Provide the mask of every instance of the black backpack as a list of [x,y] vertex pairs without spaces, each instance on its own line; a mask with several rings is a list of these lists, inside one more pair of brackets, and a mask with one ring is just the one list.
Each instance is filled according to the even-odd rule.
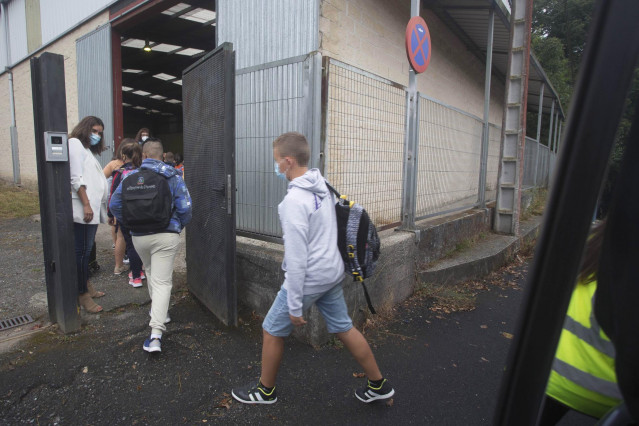
[[148,169],[139,169],[138,173],[131,174],[122,181],[122,221],[124,226],[137,233],[145,233],[162,232],[168,227],[173,213],[172,203],[172,195],[166,177]]
[[365,209],[359,204],[349,201],[338,193],[331,185],[326,182],[328,188],[338,199],[335,205],[337,220],[338,248],[345,264],[345,268],[353,277],[353,281],[361,281],[369,309],[372,314],[376,313],[373,307],[363,279],[373,276],[380,253],[380,240],[374,225]]

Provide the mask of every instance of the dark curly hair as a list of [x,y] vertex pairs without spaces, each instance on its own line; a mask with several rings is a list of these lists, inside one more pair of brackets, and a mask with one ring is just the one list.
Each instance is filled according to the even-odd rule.
[[104,129],[104,123],[100,118],[93,116],[85,116],[75,127],[68,137],[79,139],[85,148],[89,148],[93,154],[98,155],[102,153],[104,149],[104,136],[103,132],[100,132],[101,139],[99,143],[95,145],[91,145],[91,141],[90,137],[92,133],[93,126],[98,125]]

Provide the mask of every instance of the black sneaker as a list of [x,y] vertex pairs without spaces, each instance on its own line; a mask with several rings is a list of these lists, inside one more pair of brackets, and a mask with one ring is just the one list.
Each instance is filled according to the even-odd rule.
[[369,403],[376,400],[382,400],[390,398],[394,395],[394,390],[387,380],[384,379],[381,386],[377,387],[372,386],[369,380],[366,387],[355,391],[355,396],[360,400],[365,403]]
[[275,387],[268,393],[266,391],[260,383],[254,386],[248,385],[246,387],[232,390],[232,395],[234,399],[242,403],[249,404],[272,404],[277,401],[277,397]]

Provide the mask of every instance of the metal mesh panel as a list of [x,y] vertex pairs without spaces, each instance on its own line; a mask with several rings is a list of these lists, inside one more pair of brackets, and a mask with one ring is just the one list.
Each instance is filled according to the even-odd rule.
[[189,166],[189,171],[186,175],[186,182],[193,201],[193,219],[187,230],[187,255],[189,288],[225,323],[233,313],[229,311],[228,281],[234,280],[234,276],[230,276],[228,251],[232,250],[234,255],[234,238],[229,238],[229,229],[234,230],[228,218],[228,206],[226,193],[227,173],[232,173],[234,166],[228,151],[229,136],[226,132],[230,132],[233,139],[232,128],[227,128],[229,116],[234,117],[231,101],[226,98],[234,94],[227,85],[234,81],[224,74],[229,71],[224,61],[224,51],[220,50],[183,75],[184,139],[184,160]]
[[325,155],[325,175],[338,191],[364,206],[376,225],[383,228],[401,221],[402,180],[406,101],[404,88],[398,86],[344,64],[331,60],[329,67],[328,95]]
[[419,101],[419,148],[416,217],[420,218],[442,212],[471,206],[475,204],[478,198],[478,190],[482,131],[483,125],[480,119],[433,101],[422,96]]
[[496,200],[500,152],[501,132],[501,128],[491,124],[489,127],[489,141],[487,163],[486,183],[485,200],[488,202]]

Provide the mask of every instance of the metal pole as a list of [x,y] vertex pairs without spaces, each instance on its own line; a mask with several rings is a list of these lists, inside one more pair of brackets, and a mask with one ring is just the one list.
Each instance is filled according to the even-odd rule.
[[480,173],[479,178],[478,193],[478,203],[480,208],[485,208],[485,199],[488,149],[489,141],[489,120],[490,98],[492,70],[492,57],[494,29],[494,9],[490,7],[489,14],[489,22],[487,46],[486,59],[485,82],[483,129],[481,143]]
[[[409,71],[409,82],[407,94],[407,106],[406,129],[404,153],[404,172],[402,202],[402,224],[400,229],[406,230],[410,230],[414,229],[415,219],[416,193],[416,187],[418,132],[418,118],[417,114],[418,106],[418,96],[416,78],[416,74],[411,68]],[[419,0],[411,0],[411,16],[419,16]]]
[[11,148],[12,152],[13,178],[15,184],[21,184],[20,173],[19,152],[15,108],[14,89],[13,74],[10,67],[11,62],[10,45],[10,38],[8,16],[6,3],[2,2],[2,14],[4,18],[5,34],[6,62],[6,68],[8,76],[9,86],[9,96],[11,120],[10,131]]
[[537,187],[538,166],[539,162],[540,141],[541,129],[542,116],[543,108],[543,100],[545,85],[543,82],[540,87],[540,95],[538,111],[537,136],[536,141],[537,139],[537,146],[535,163],[534,180],[534,186]]
[[552,138],[553,140],[553,144],[551,145],[555,148],[555,152],[557,152],[557,142],[559,139],[557,136],[557,130],[559,127],[559,111],[557,111],[555,115],[555,131]]
[[554,114],[555,104],[555,100],[553,99],[551,107],[550,120],[549,126],[548,143],[548,147],[551,152],[552,150],[552,144],[553,124]]
[[558,145],[561,140],[562,128],[563,124],[563,120],[559,122],[559,127],[558,134],[557,146],[556,148],[558,152]]
[[44,132],[51,131],[67,133],[67,124],[64,70],[64,56],[45,52],[39,57],[30,59],[36,157],[41,218],[42,240],[50,321],[58,324],[64,333],[73,332],[80,328],[78,300],[77,272],[75,258],[68,253],[74,253],[74,229],[71,199],[69,162],[51,162],[46,160]]

